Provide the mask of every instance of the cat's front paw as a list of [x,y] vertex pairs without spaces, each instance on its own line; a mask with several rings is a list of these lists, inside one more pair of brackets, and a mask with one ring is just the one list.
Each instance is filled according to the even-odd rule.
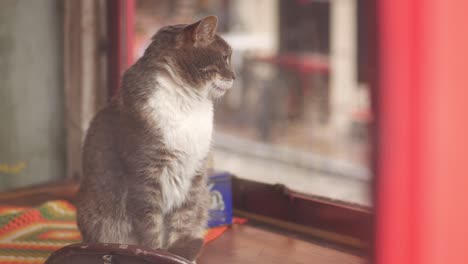
[[182,237],[175,242],[168,248],[168,252],[182,257],[190,261],[194,262],[201,250],[203,245],[203,239],[187,237]]

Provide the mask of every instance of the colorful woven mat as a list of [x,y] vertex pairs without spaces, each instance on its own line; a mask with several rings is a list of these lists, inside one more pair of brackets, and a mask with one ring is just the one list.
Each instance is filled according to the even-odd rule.
[[[0,206],[0,264],[38,264],[43,263],[52,252],[67,245],[81,242],[81,237],[76,225],[76,210],[74,206],[65,201],[50,201],[36,208],[26,207],[16,207]],[[228,227],[223,226],[213,228],[208,231],[205,238],[205,243],[212,241],[226,231]],[[245,219],[235,218],[234,223],[242,224],[246,221]]]
[[81,238],[76,225],[75,216],[75,208],[70,204],[64,201],[50,201],[37,208],[11,207],[0,207],[0,263],[4,264],[33,263],[43,263],[48,256],[54,251],[69,244],[80,242]]

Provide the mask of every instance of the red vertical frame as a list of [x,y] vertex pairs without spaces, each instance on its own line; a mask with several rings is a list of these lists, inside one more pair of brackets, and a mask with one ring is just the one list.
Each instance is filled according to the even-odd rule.
[[120,85],[121,78],[124,72],[133,62],[133,47],[135,28],[135,0],[107,0],[108,16],[107,24],[108,30],[108,81],[108,88],[109,98],[116,94]]
[[379,0],[378,5],[378,77],[379,148],[377,167],[376,211],[377,215],[376,252],[375,259],[377,264],[427,264],[468,263],[468,252],[465,248],[468,231],[468,118],[468,25],[468,0]]

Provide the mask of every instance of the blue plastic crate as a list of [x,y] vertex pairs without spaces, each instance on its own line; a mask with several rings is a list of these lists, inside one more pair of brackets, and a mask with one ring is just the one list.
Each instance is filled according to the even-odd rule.
[[209,216],[208,227],[213,227],[225,225],[230,225],[232,222],[232,201],[231,178],[231,174],[224,172],[215,172],[209,177],[208,184],[210,190],[211,198],[211,204],[209,212]]

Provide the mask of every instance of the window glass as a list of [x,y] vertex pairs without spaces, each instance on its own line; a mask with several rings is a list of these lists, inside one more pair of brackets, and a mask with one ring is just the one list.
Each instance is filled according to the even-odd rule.
[[301,0],[290,1],[268,0],[225,0],[221,1],[207,0],[189,1],[137,0],[136,27],[136,58],[142,55],[151,36],[160,28],[169,24],[191,23],[208,15],[217,15],[219,22],[218,31],[234,49],[232,60],[238,76],[232,89],[216,106],[215,118],[214,165],[216,169],[229,171],[242,178],[275,184],[282,184],[295,191],[361,204],[368,204],[369,160],[370,145],[368,128],[373,119],[370,110],[368,82],[364,73],[367,54],[364,46],[366,39],[362,37],[363,32],[361,14],[362,4],[358,0],[340,1],[323,1]]

